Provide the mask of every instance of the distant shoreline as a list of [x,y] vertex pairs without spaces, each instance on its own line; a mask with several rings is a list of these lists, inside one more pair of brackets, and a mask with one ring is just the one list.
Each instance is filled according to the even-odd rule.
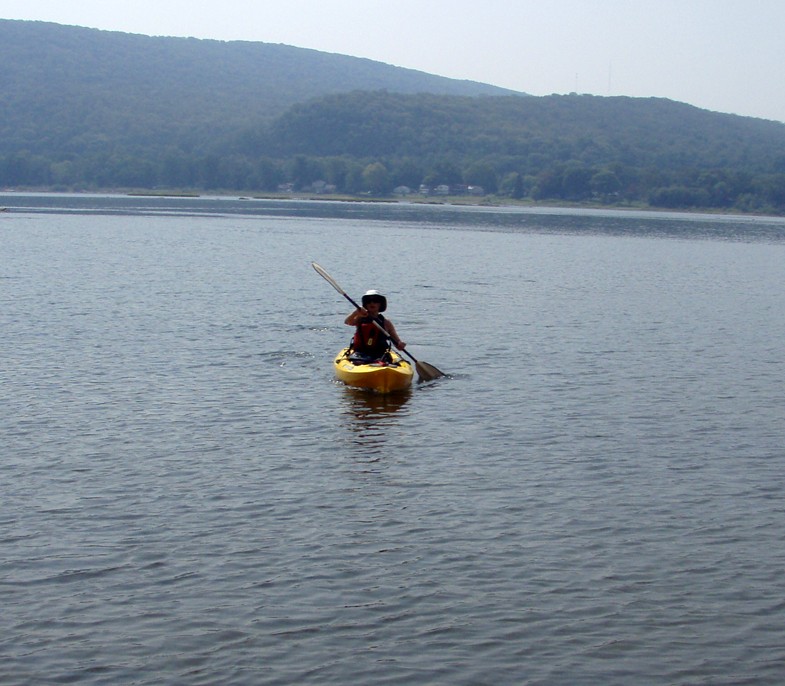
[[783,218],[785,214],[758,212],[747,212],[736,209],[702,208],[698,207],[684,208],[667,208],[651,206],[645,203],[628,203],[608,204],[592,201],[577,202],[561,201],[536,202],[530,199],[520,200],[495,196],[423,196],[415,194],[401,197],[286,192],[282,193],[245,193],[222,190],[211,192],[204,192],[181,190],[145,190],[133,189],[69,190],[46,188],[0,188],[0,195],[50,194],[59,195],[96,195],[159,198],[232,198],[251,202],[255,200],[278,200],[415,205],[456,206],[495,208],[569,209],[691,214],[726,216]]

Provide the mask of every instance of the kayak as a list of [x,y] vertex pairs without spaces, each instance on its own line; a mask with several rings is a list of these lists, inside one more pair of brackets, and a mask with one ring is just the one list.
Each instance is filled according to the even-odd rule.
[[387,393],[405,390],[411,386],[414,371],[411,364],[395,352],[390,350],[390,361],[376,361],[368,363],[353,361],[349,356],[349,349],[345,348],[339,352],[334,361],[335,378],[351,387],[367,389],[382,393]]

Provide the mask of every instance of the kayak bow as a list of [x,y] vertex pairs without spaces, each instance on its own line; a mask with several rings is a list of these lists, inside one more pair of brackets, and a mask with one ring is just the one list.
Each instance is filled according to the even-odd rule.
[[335,378],[351,387],[367,389],[382,393],[389,393],[408,389],[411,385],[413,377],[413,370],[412,365],[395,352],[390,352],[391,362],[380,361],[365,363],[354,361],[349,357],[349,349],[345,348],[339,352],[334,361]]

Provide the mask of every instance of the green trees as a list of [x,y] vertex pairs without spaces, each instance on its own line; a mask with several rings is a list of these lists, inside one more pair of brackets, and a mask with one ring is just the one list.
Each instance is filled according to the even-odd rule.
[[655,207],[678,209],[697,208],[785,213],[785,173],[756,173],[729,169],[695,170],[631,167],[619,164],[588,166],[578,162],[538,161],[538,173],[528,173],[533,167],[524,160],[514,164],[507,156],[485,156],[482,160],[437,158],[393,157],[374,159],[341,156],[319,157],[301,154],[287,159],[238,153],[197,155],[169,148],[157,155],[137,156],[131,154],[98,152],[88,155],[54,158],[22,151],[0,156],[0,188],[111,189],[161,188],[176,190],[255,192],[274,192],[288,183],[293,190],[386,196],[402,185],[416,191],[422,184],[431,188],[449,186],[452,194],[468,193],[473,188],[481,188],[484,194],[519,200],[649,204]]
[[366,166],[362,173],[362,180],[364,188],[373,195],[378,196],[385,195],[389,193],[391,189],[390,182],[390,176],[385,166],[379,162],[375,162]]
[[615,173],[609,169],[603,168],[593,174],[590,181],[591,192],[604,202],[611,202],[619,193],[622,187],[619,179]]
[[15,186],[15,185],[44,186],[48,185],[52,182],[51,169],[51,162],[44,156],[31,154],[25,150],[12,153],[5,156],[0,156],[0,185]]
[[465,184],[469,186],[475,186],[483,188],[486,194],[495,194],[498,189],[498,175],[496,170],[490,162],[484,161],[477,161],[469,164],[464,172],[463,176]]

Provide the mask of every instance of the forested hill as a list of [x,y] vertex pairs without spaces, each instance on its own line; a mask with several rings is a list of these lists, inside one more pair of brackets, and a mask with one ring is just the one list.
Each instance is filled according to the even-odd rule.
[[109,139],[126,149],[175,143],[202,151],[215,149],[227,134],[240,127],[271,120],[292,105],[320,95],[363,89],[382,89],[404,93],[424,92],[459,95],[499,95],[511,91],[480,83],[450,79],[363,59],[282,45],[252,42],[235,42],[135,35],[40,22],[0,20],[0,154],[23,149],[35,153],[49,153],[54,149],[71,148],[74,153]]
[[785,213],[785,123],[711,112],[661,98],[602,97],[579,95],[532,97],[466,81],[456,81],[366,60],[277,45],[149,37],[40,23],[0,20],[0,188],[44,187],[65,190],[142,189],[255,192],[293,191],[382,195],[413,192],[486,195],[489,203],[497,198]]
[[379,195],[398,185],[475,189],[506,197],[612,204],[632,203],[674,208],[715,208],[785,213],[785,123],[711,112],[662,98],[601,97],[585,95],[475,98],[421,94],[410,95],[381,92],[356,92],[329,96],[293,106],[245,150],[298,161],[293,174],[295,185],[304,186],[318,178],[330,178],[340,186],[352,185],[345,165],[335,161],[346,157],[366,164],[359,186]]
[[458,163],[475,159],[504,158],[515,163],[517,170],[537,174],[545,165],[559,161],[597,165],[618,163],[636,167],[671,169],[678,168],[732,168],[752,172],[785,171],[785,123],[711,112],[663,98],[576,96],[465,98],[425,94],[403,95],[380,92],[359,92],[330,96],[294,106],[273,123],[265,150],[280,155],[306,154],[318,156],[348,155],[358,157],[425,157],[448,156]]

